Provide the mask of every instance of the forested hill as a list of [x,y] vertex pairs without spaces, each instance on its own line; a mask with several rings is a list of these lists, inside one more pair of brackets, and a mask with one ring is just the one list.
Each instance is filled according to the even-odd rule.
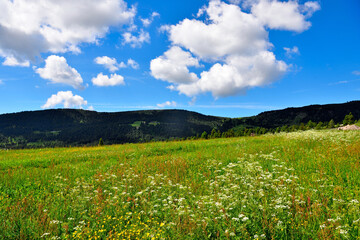
[[273,128],[280,127],[284,125],[289,125],[287,126],[296,125],[302,123],[306,123],[310,120],[314,122],[328,122],[333,119],[337,123],[341,123],[343,120],[345,115],[349,114],[351,112],[354,116],[355,119],[360,119],[360,101],[352,101],[345,103],[338,104],[316,105],[311,105],[303,107],[293,108],[288,108],[281,110],[269,111],[261,113],[258,115],[253,117],[247,118],[245,122],[249,125],[265,127],[266,128]]
[[214,128],[219,134],[230,130],[241,131],[257,128],[274,129],[278,127],[296,125],[305,124],[310,120],[314,122],[327,122],[332,119],[337,123],[341,123],[345,115],[352,112],[356,120],[360,118],[360,100],[341,104],[317,105],[264,112],[256,116],[243,118],[227,118],[208,116],[193,112],[182,110],[154,110],[105,113],[92,111],[71,109],[61,109],[24,112],[0,115],[0,148],[13,148],[55,146],[96,145],[101,137],[106,144],[152,141],[157,140],[179,139],[194,136],[199,136],[205,131],[209,134]]
[[53,110],[34,111],[0,115],[0,142],[9,141],[9,136],[16,145],[23,145],[30,142],[40,144],[46,142],[45,146],[62,146],[77,145],[96,144],[100,138],[104,139],[105,143],[115,143],[138,142],[154,140],[163,140],[193,136],[204,131],[210,132],[213,128],[219,128],[223,122],[224,118],[203,115],[198,113],[181,110],[154,110],[108,113],[104,113],[92,111],[69,109],[57,109]]

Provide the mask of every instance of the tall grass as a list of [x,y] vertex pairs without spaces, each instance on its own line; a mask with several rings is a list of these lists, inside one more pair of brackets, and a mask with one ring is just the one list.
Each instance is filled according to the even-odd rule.
[[359,195],[360,177],[360,132],[314,131],[303,132],[263,136],[178,142],[117,145],[87,148],[70,148],[0,151],[0,239],[229,239],[359,239],[360,211]]

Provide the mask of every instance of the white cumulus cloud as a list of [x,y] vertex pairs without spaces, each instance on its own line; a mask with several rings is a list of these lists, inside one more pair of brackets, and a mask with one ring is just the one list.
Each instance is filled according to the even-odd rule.
[[[320,7],[317,2],[308,2],[302,5],[294,1],[283,2],[266,0],[253,0],[229,1],[235,4],[228,4],[219,0],[211,0],[208,5],[200,9],[195,19],[185,19],[174,25],[163,26],[161,29],[169,34],[171,45],[170,49],[161,56],[151,61],[150,68],[152,76],[158,79],[172,83],[170,90],[176,90],[188,96],[195,96],[202,93],[210,92],[215,98],[243,94],[250,88],[268,85],[280,78],[289,68],[285,62],[277,59],[272,51],[273,45],[269,40],[268,28],[287,30],[295,31],[306,30],[310,25],[305,19]],[[283,14],[280,16],[299,18],[293,25],[285,26],[286,19],[271,22],[266,18],[272,14],[275,19],[277,14]],[[211,66],[199,74],[190,71],[189,67],[194,67],[202,66],[201,61]],[[269,13],[261,13],[264,4],[269,4]],[[248,6],[249,11],[243,11],[237,4],[241,3]],[[283,13],[276,12],[279,6],[283,6]],[[204,21],[198,18],[205,15]],[[296,49],[288,49],[294,53]]]
[[259,20],[252,15],[242,12],[238,6],[224,3],[219,1],[210,1],[209,6],[200,10],[200,14],[207,14],[208,20],[206,22],[195,19],[186,19],[175,25],[170,26],[168,31],[170,40],[175,44],[182,46],[201,58],[221,59],[230,54],[252,54],[260,49],[264,49],[269,47],[268,34]]
[[2,65],[7,66],[13,66],[28,67],[30,66],[30,62],[26,60],[19,60],[14,57],[10,56],[10,57],[5,58],[5,60],[2,64]]
[[111,74],[110,78],[108,75],[103,75],[103,73],[99,73],[96,78],[94,78],[92,79],[92,83],[96,86],[104,87],[107,86],[112,86],[123,85],[125,84],[124,79],[121,75],[115,74]]
[[104,1],[90,0],[63,1],[51,0],[6,0],[0,2],[0,56],[4,57],[6,61],[15,62],[10,59],[15,58],[19,64],[28,61],[33,61],[44,52],[61,53],[70,51],[73,52],[80,52],[79,44],[84,42],[91,43],[95,43],[108,32],[110,26],[118,26],[124,24],[131,23],[136,13],[136,8],[128,8],[127,4],[122,0],[108,0]]
[[134,69],[138,69],[139,68],[139,64],[134,60],[130,58],[129,60],[128,58],[127,65],[128,66]]
[[134,69],[138,69],[139,68],[139,64],[134,60],[130,58],[127,61],[127,63],[121,62],[119,64],[115,58],[111,58],[107,56],[101,56],[103,57],[98,57],[94,59],[94,62],[97,64],[102,65],[111,72],[115,72],[116,71],[120,69],[118,68],[123,68],[130,67]]
[[78,95],[73,95],[72,91],[60,91],[56,94],[53,94],[42,107],[44,109],[52,108],[58,105],[63,105],[64,108],[81,108],[84,106],[82,105],[87,105],[87,101],[82,98],[82,97]]
[[121,67],[125,67],[124,64],[118,64],[116,59],[115,58],[111,58],[107,56],[102,56],[104,57],[99,57],[95,58],[94,62],[100,65],[104,65],[104,67],[108,69],[110,72],[114,72],[118,70],[120,66]]
[[304,5],[300,6],[300,7],[302,11],[302,12],[306,14],[306,17],[310,17],[314,14],[313,13],[321,9],[320,4],[318,2],[312,1],[314,2],[308,1],[310,2],[305,2]]
[[176,89],[188,96],[194,96],[204,92],[211,92],[214,97],[223,97],[241,94],[244,94],[247,89],[259,86],[263,86],[271,83],[278,79],[281,75],[285,73],[287,69],[287,66],[284,62],[275,60],[275,56],[272,52],[265,51],[253,56],[232,56],[228,58],[225,64],[216,63],[207,71],[202,72],[200,80],[191,84],[179,84]]
[[123,45],[129,44],[132,48],[139,48],[145,43],[150,43],[150,37],[149,33],[141,29],[136,37],[132,32],[126,32],[122,34],[123,38]]
[[149,18],[140,18],[141,21],[144,27],[149,27],[153,21],[155,17],[159,17],[160,15],[159,13],[155,12],[153,12]]
[[174,101],[166,101],[166,102],[158,104],[157,103],[157,107],[161,108],[170,107],[176,107],[177,103]]
[[150,64],[151,73],[155,78],[173,83],[189,83],[194,82],[198,80],[198,78],[195,73],[190,73],[188,67],[192,66],[199,67],[199,63],[197,59],[191,56],[192,53],[182,50],[179,46],[174,46],[164,53],[164,55],[152,60]]
[[320,5],[316,2],[307,2],[303,5],[301,5],[296,1],[288,1],[286,2],[274,0],[260,0],[257,4],[252,5],[251,11],[262,23],[272,29],[289,30],[291,31],[302,32],[306,30],[311,26],[310,22],[305,20],[309,17],[316,11],[320,9]]
[[84,89],[82,76],[77,72],[77,70],[69,66],[65,58],[54,55],[50,55],[45,61],[45,68],[38,68],[34,71],[39,74],[41,78],[49,80],[52,83],[64,84],[69,85],[77,89]]

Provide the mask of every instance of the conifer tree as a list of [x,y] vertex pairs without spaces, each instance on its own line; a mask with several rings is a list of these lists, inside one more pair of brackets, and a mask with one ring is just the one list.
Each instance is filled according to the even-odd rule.
[[343,125],[349,125],[354,123],[354,117],[351,112],[349,114],[345,116],[343,121]]
[[208,135],[206,131],[204,131],[201,135],[202,140],[203,139],[207,139]]

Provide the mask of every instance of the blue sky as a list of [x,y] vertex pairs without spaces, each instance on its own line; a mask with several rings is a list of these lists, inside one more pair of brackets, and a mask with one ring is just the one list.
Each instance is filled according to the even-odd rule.
[[360,1],[349,0],[344,3],[336,0],[312,1],[247,0],[211,1],[168,1],[164,0],[150,1],[118,0],[99,1],[93,0],[66,1],[44,0],[0,0],[0,7],[4,13],[0,17],[0,113],[6,113],[53,108],[81,108],[104,112],[156,109],[185,109],[211,115],[235,117],[251,116],[263,111],[314,104],[338,103],[360,99]]

